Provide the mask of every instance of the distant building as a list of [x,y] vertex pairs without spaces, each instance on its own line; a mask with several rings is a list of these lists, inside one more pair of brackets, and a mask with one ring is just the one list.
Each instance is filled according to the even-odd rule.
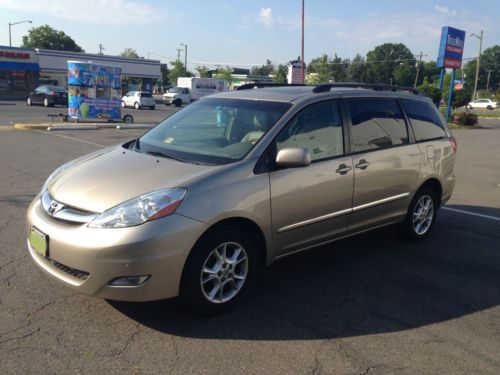
[[118,66],[122,68],[122,91],[141,90],[152,91],[154,85],[160,78],[160,61],[145,59],[133,59],[116,56],[81,53],[41,49],[34,49],[0,46],[0,98],[13,98],[24,99],[28,93],[38,86],[44,84],[67,86],[67,60],[73,60],[85,62],[90,61],[104,65]]
[[[304,82],[302,75],[302,71],[305,75],[306,71],[306,64],[300,61],[296,60],[292,61],[290,61],[287,66],[288,67],[287,80],[288,84],[300,84]],[[301,68],[303,65],[303,69]]]

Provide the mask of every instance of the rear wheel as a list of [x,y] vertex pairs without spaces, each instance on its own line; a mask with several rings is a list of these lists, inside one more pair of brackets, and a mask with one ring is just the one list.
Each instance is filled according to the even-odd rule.
[[136,109],[140,109],[140,106],[138,102],[135,102],[134,105],[135,110]]
[[26,104],[27,106],[31,106],[32,104],[31,98],[29,96],[26,100]]
[[155,109],[155,106],[150,106],[150,109],[153,110]]
[[487,108],[489,110],[493,110],[493,107],[490,105],[488,105]]
[[434,190],[428,187],[423,187],[417,192],[410,205],[406,218],[402,225],[402,233],[406,239],[412,242],[419,242],[425,240],[431,233],[435,223],[438,207],[437,193]]
[[43,103],[43,104],[45,107],[49,107],[49,103],[48,98],[44,98]]
[[247,234],[236,227],[226,226],[210,233],[201,238],[194,247],[186,263],[181,282],[180,297],[181,301],[191,309],[202,314],[214,314],[223,312],[233,307],[241,302],[247,293],[254,279],[257,266],[256,252],[255,245]]

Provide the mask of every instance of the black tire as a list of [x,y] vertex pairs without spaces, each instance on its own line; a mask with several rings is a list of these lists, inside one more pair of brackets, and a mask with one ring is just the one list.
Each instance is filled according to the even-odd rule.
[[134,121],[134,119],[132,115],[128,114],[124,115],[122,120],[123,120],[124,123],[133,123]]
[[26,100],[26,104],[27,106],[31,106],[32,104],[31,98],[29,96]]
[[[425,240],[431,233],[435,224],[438,208],[438,200],[436,192],[429,187],[422,187],[415,195],[410,205],[405,219],[401,226],[401,233],[405,239],[411,242],[420,242]],[[423,202],[425,198],[430,198],[432,202],[432,215],[428,215],[431,220],[430,224],[428,224],[419,230],[417,230],[418,223],[414,223],[414,218],[418,213],[416,209],[419,202]],[[422,233],[422,230],[426,227],[428,228]],[[416,219],[417,222],[420,219]]]
[[[210,232],[203,236],[193,248],[186,262],[183,272],[180,288],[180,301],[190,310],[202,315],[212,315],[222,313],[234,307],[242,302],[254,281],[258,265],[255,245],[251,238],[244,232],[237,227],[229,226],[224,226]],[[220,302],[214,302],[209,300],[202,288],[201,280],[203,275],[202,270],[205,266],[214,250],[226,243],[232,243],[237,244],[243,248],[246,253],[248,262],[246,266],[246,278],[242,285],[233,297],[226,301]],[[235,274],[237,265],[235,265],[233,271]],[[234,290],[228,282],[230,289]]]
[[155,106],[150,106],[151,111],[152,110],[155,110]]
[[140,106],[138,102],[135,102],[134,104],[134,108],[138,110],[139,108],[140,110]]
[[174,100],[173,104],[177,107],[180,107],[182,105],[182,101],[181,99],[178,99]]
[[488,105],[487,108],[489,110],[493,110],[492,106],[490,105]]
[[170,106],[170,103],[165,102],[164,104],[167,106]]

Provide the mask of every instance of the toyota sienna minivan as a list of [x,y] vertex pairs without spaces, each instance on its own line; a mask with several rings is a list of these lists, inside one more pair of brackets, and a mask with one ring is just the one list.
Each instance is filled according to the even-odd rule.
[[147,301],[179,296],[191,309],[207,313],[218,313],[240,303],[249,290],[258,269],[286,256],[393,223],[411,241],[423,241],[432,231],[438,210],[450,197],[455,184],[454,167],[456,144],[442,117],[431,101],[412,88],[351,83],[284,87],[248,88],[206,97],[177,112],[138,139],[100,150],[65,164],[52,173],[27,210],[28,249],[35,263],[49,275],[77,291],[112,300]]

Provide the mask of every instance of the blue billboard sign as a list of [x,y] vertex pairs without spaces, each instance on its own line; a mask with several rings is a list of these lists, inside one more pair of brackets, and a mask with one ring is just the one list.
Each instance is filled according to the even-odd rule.
[[442,32],[439,51],[437,61],[437,67],[444,68],[458,69],[461,68],[465,37],[465,31],[453,28],[453,27],[446,26],[442,28]]
[[121,67],[107,66],[90,63],[72,61],[68,61],[68,113],[70,117],[82,119],[96,119],[119,120],[120,116],[121,92]]

